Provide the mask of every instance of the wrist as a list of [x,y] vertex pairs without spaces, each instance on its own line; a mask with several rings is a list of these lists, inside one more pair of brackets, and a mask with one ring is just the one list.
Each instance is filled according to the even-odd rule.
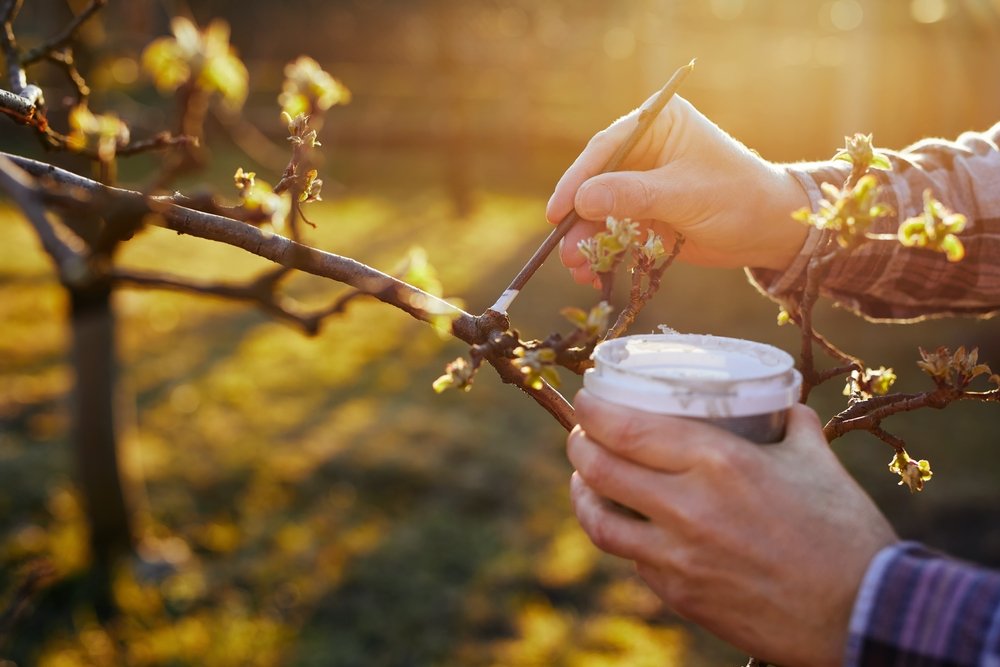
[[755,210],[759,212],[756,223],[759,230],[760,252],[758,256],[749,266],[756,268],[784,271],[790,266],[799,254],[809,232],[809,227],[791,218],[793,212],[811,205],[810,197],[794,174],[785,165],[769,165],[771,171],[767,186],[759,192],[759,203]]

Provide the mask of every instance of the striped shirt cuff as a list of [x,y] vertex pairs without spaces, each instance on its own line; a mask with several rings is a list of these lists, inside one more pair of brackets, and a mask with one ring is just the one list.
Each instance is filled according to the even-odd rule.
[[[810,224],[808,234],[798,254],[789,266],[783,271],[778,271],[763,269],[747,268],[746,272],[749,280],[759,291],[769,297],[779,299],[783,295],[804,285],[806,269],[821,237],[821,232]],[[794,176],[809,198],[810,211],[818,210],[820,202],[824,197],[810,169],[816,166],[806,163],[785,166],[788,172]]]
[[845,648],[845,667],[862,667],[888,665],[920,665],[924,667],[1000,667],[1000,573],[950,559],[913,542],[904,542],[883,549],[873,559],[863,580],[850,621],[848,642]]

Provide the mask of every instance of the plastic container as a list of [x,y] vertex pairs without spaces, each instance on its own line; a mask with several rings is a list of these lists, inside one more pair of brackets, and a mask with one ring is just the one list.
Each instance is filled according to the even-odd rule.
[[623,337],[598,344],[593,355],[595,366],[584,375],[584,387],[593,394],[610,402],[652,413],[682,416],[708,422],[760,444],[780,441],[784,436],[788,409],[800,400],[801,376],[794,368],[794,360],[789,354],[773,346],[746,340],[706,335],[665,333]]

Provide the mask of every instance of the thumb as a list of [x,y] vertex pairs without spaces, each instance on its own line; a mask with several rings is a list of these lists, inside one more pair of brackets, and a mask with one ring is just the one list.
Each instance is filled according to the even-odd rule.
[[829,445],[823,433],[823,425],[817,413],[811,408],[803,404],[795,404],[788,412],[785,441],[805,447],[817,447],[824,450],[829,450]]
[[594,220],[602,220],[607,217],[641,219],[660,218],[656,214],[661,202],[665,200],[664,191],[663,175],[657,172],[612,172],[593,177],[584,183],[578,190],[575,200],[575,208],[578,214],[585,219]]

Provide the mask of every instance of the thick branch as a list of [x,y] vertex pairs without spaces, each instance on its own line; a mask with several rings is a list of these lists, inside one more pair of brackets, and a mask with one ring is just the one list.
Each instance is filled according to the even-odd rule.
[[[489,311],[479,316],[474,316],[439,298],[398,279],[352,259],[307,246],[228,217],[194,210],[172,203],[171,198],[147,198],[141,193],[107,186],[57,167],[18,156],[0,153],[43,183],[60,186],[90,197],[95,201],[146,202],[159,217],[155,224],[183,233],[234,246],[287,267],[342,282],[401,310],[420,320],[431,322],[450,316],[452,335],[471,345],[484,343],[492,332],[505,330],[510,326],[506,316]],[[522,375],[509,359],[497,357],[488,359],[504,381],[520,387],[568,429],[575,424],[572,407],[556,390],[546,385],[540,391],[526,387]],[[65,202],[65,197],[53,196],[54,202]]]
[[84,266],[83,255],[72,248],[57,234],[46,213],[40,193],[28,179],[27,174],[3,154],[0,154],[0,188],[6,190],[34,228],[45,250],[55,262],[60,278],[64,281]]
[[541,389],[533,389],[524,385],[524,374],[507,358],[490,355],[486,359],[494,368],[502,380],[508,384],[513,384],[529,395],[568,431],[576,425],[574,408],[556,389],[544,382]]
[[[874,432],[885,418],[900,413],[928,407],[940,409],[952,402],[966,397],[960,391],[948,388],[942,388],[931,392],[903,394],[891,394],[883,396],[877,396],[855,403],[829,420],[824,427],[824,434],[829,442],[853,430],[866,430]],[[966,398],[979,398],[979,396],[973,395]]]
[[0,88],[0,111],[1,111],[21,122],[28,122],[35,115],[36,108],[31,100],[18,94]]
[[[480,320],[488,326],[490,318],[476,318],[446,301],[355,260],[297,243],[279,235],[265,232],[255,227],[228,217],[194,210],[156,198],[149,200],[150,209],[161,216],[155,223],[178,232],[235,246],[282,265],[347,284],[390,304],[423,321],[432,321],[444,316],[453,316],[453,333],[462,340],[471,344],[482,342],[484,333],[479,330]],[[57,185],[68,186],[91,196],[123,201],[147,200],[142,193],[105,186],[95,181],[44,163],[13,155],[0,153],[36,178],[46,179]]]

